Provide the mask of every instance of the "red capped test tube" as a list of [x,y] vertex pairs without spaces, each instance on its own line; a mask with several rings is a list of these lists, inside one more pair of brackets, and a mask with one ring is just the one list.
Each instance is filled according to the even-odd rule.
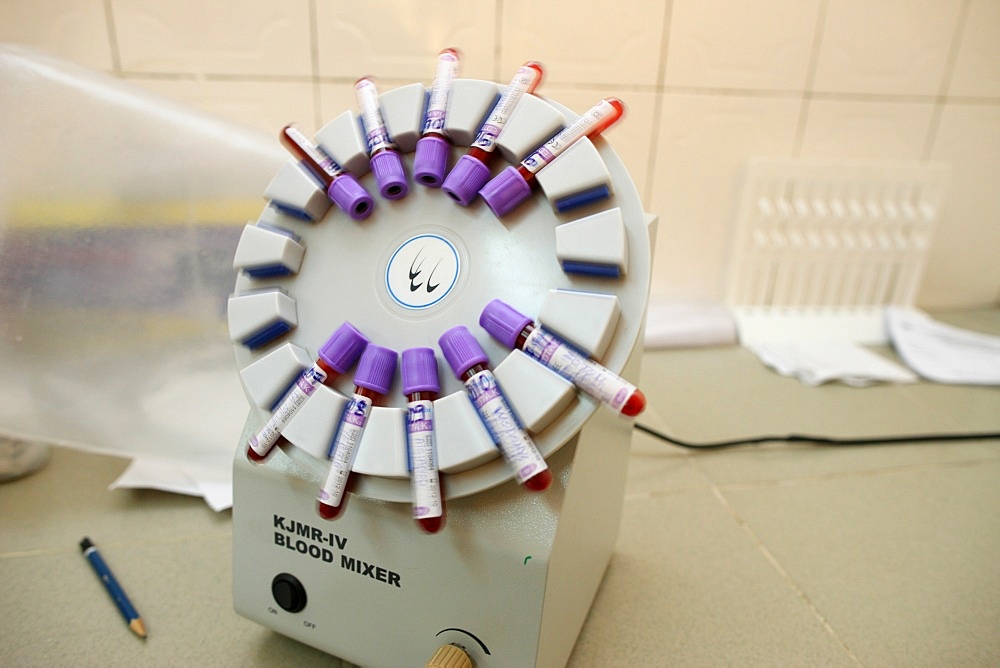
[[354,87],[365,135],[371,170],[375,176],[381,196],[390,200],[400,199],[408,193],[408,186],[404,169],[397,145],[392,140],[385,125],[379,102],[377,89],[373,80],[367,77],[358,80]]
[[462,206],[467,206],[472,203],[480,190],[489,180],[491,172],[489,166],[493,158],[497,140],[514,110],[524,94],[531,94],[542,80],[543,70],[541,63],[530,61],[522,65],[518,70],[480,128],[469,151],[456,164],[445,180],[441,189]]
[[624,105],[619,99],[611,97],[603,100],[593,107],[578,119],[534,151],[517,166],[509,166],[485,185],[479,192],[497,217],[501,217],[515,208],[530,196],[537,182],[535,177],[537,173],[567,149],[581,139],[598,135],[621,118],[624,113]]
[[434,403],[440,391],[436,354],[431,348],[412,348],[403,351],[401,358],[401,372],[403,392],[407,399],[406,429],[413,497],[413,516],[419,527],[427,533],[436,533],[444,525],[444,499],[438,463],[434,421]]
[[331,467],[318,495],[318,514],[325,519],[336,519],[342,512],[345,501],[345,495],[351,472],[373,405],[380,402],[388,391],[395,373],[398,355],[395,351],[370,343],[362,353],[355,376],[354,392],[343,412],[337,432],[328,455],[331,460]]
[[643,411],[646,405],[646,398],[640,390],[605,367],[583,355],[564,340],[536,325],[532,319],[520,313],[503,301],[496,299],[486,305],[480,316],[480,324],[490,335],[509,348],[521,350],[571,382],[579,389],[625,416],[634,417]]
[[422,135],[416,145],[413,167],[415,181],[429,187],[439,187],[443,181],[452,144],[444,132],[448,101],[453,81],[457,77],[460,67],[460,56],[457,50],[449,48],[441,51],[438,56],[438,63],[427,105]]
[[321,384],[332,386],[334,380],[352,367],[368,344],[368,339],[346,321],[340,326],[320,349],[314,365],[302,372],[290,389],[276,406],[271,417],[257,433],[250,437],[247,446],[247,458],[254,462],[260,462],[264,460],[280,437],[282,431],[299,409]]
[[326,189],[328,198],[355,220],[366,219],[374,210],[374,200],[354,176],[345,170],[324,151],[304,134],[291,124],[283,128],[280,134],[280,141],[291,154],[300,160],[316,178],[320,180]]
[[439,339],[439,345],[446,359],[457,377],[464,382],[472,402],[519,484],[532,491],[543,491],[549,487],[552,481],[552,474],[533,441],[523,427],[510,406],[488,364],[488,358],[473,335],[463,326],[456,326],[446,331]]

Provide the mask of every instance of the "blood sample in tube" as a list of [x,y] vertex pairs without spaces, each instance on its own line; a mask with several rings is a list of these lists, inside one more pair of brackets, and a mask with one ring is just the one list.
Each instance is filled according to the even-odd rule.
[[518,482],[531,491],[543,491],[549,487],[552,481],[552,474],[533,441],[520,423],[488,365],[488,358],[473,335],[463,326],[457,326],[446,331],[439,339],[439,345],[446,359],[457,377],[464,382],[472,402]]
[[460,204],[466,206],[472,203],[479,191],[488,181],[491,173],[489,166],[493,158],[498,138],[523,95],[532,93],[541,81],[543,74],[543,69],[540,63],[529,61],[522,65],[518,70],[480,128],[467,154],[461,157],[442,184],[442,190]]
[[370,166],[379,187],[380,194],[386,199],[395,200],[403,197],[409,192],[406,176],[398,148],[389,135],[382,115],[376,86],[373,80],[367,77],[358,80],[354,87],[364,129],[368,155],[370,159]]
[[444,524],[444,499],[438,463],[434,421],[434,403],[440,390],[436,356],[431,348],[413,348],[402,351],[401,373],[403,392],[407,399],[406,429],[413,497],[413,516],[420,528],[427,533],[436,533]]
[[341,513],[345,504],[345,494],[355,459],[373,406],[381,401],[388,391],[395,373],[398,355],[395,351],[370,343],[362,353],[355,376],[355,388],[341,417],[338,429],[329,453],[331,464],[327,477],[318,494],[318,514],[325,519],[336,519]]
[[374,210],[374,200],[354,176],[345,170],[303,133],[291,125],[283,127],[280,136],[281,142],[290,153],[301,161],[323,184],[330,200],[336,204],[353,219],[360,220],[367,218]]
[[429,96],[421,138],[417,141],[413,166],[415,181],[429,187],[439,187],[443,181],[452,144],[444,132],[449,97],[453,81],[458,75],[460,60],[459,52],[448,47],[439,53],[437,67]]
[[579,118],[530,154],[517,167],[509,166],[485,185],[479,192],[496,215],[501,217],[515,208],[530,196],[537,183],[535,175],[567,149],[582,138],[596,136],[620,119],[624,113],[624,104],[616,98],[606,98],[593,107]]
[[486,305],[480,316],[480,325],[492,336],[507,347],[521,350],[568,380],[585,393],[626,416],[633,417],[642,412],[646,405],[646,398],[640,390],[602,365],[582,354],[567,342],[534,323],[531,318],[520,313],[503,301],[496,299]]
[[346,321],[340,326],[320,349],[314,365],[302,372],[291,388],[277,405],[271,417],[257,433],[250,437],[247,446],[247,458],[254,462],[260,462],[265,459],[279,438],[283,429],[320,384],[331,386],[338,376],[351,368],[358,359],[368,344],[368,339]]

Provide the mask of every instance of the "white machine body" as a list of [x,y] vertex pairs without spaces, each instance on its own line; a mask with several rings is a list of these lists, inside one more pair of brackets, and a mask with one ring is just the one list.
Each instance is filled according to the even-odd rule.
[[[618,534],[632,422],[573,389],[572,384],[520,352],[505,349],[478,326],[479,311],[493,298],[503,299],[626,379],[638,382],[655,218],[644,213],[627,170],[602,138],[559,157],[531,200],[499,221],[481,201],[463,208],[437,190],[412,183],[406,198],[391,202],[376,197],[376,211],[365,221],[350,220],[340,209],[318,206],[316,196],[284,167],[268,187],[269,204],[241,240],[236,266],[240,273],[230,305],[230,333],[251,411],[233,461],[234,606],[239,614],[345,660],[364,665],[423,665],[442,644],[460,645],[478,666],[560,665],[567,661],[611,556]],[[413,519],[403,414],[406,401],[397,378],[383,405],[375,409],[360,445],[343,515],[331,522],[316,513],[316,494],[330,467],[326,451],[353,383],[349,372],[311,395],[283,430],[283,440],[261,465],[246,460],[246,441],[265,421],[295,377],[315,360],[317,348],[343,321],[349,321],[375,343],[397,350],[434,344],[445,329],[462,324],[474,332],[512,405],[550,467],[555,481],[545,493],[531,493],[517,484],[466,397],[464,388],[439,355],[440,396],[435,405],[438,453],[446,500],[445,527],[435,535],[422,533]],[[530,151],[541,127],[550,135],[576,116],[556,103],[528,95],[523,118],[515,111],[503,136],[502,151]],[[317,133],[317,142],[374,193],[373,177],[362,173],[356,119],[347,111]],[[500,86],[460,79],[454,83],[455,116],[470,127],[446,126],[454,136],[472,136]],[[390,135],[411,135],[414,129],[391,126],[421,117],[410,108],[419,103],[408,86],[380,96]],[[397,274],[418,272],[441,266],[434,280],[449,288],[442,296],[402,290]],[[565,211],[575,192],[598,193]],[[456,145],[451,164],[466,150]],[[412,156],[403,155],[409,175]]]

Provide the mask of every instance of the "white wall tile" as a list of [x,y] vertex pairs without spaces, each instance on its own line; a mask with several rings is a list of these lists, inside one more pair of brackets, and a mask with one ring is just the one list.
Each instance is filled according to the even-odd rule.
[[312,72],[308,0],[287,0],[281,3],[216,0],[205,2],[198,0],[111,0],[123,70],[127,72],[153,72],[244,75],[285,75],[310,76]]
[[724,0],[675,0],[671,10],[669,46],[664,83],[669,86],[736,88],[782,90],[801,90],[805,84],[819,10],[819,0],[746,0],[739,2]]
[[1000,3],[995,0],[973,0],[965,23],[961,41],[948,92],[950,95],[1000,97]]
[[313,95],[310,83],[278,82],[274,81],[264,82],[142,79],[130,78],[131,82],[142,87],[206,112],[211,113],[248,127],[260,130],[274,137],[277,146],[279,132],[284,125],[294,122],[301,130],[310,134],[315,130]]
[[809,103],[808,117],[800,153],[801,157],[857,159],[890,159],[921,160],[934,109],[933,103],[880,102],[845,100],[814,100]]
[[652,188],[653,196],[648,210],[660,216],[653,277],[652,295],[659,298],[721,300],[729,249],[737,188],[747,159],[754,156],[791,156],[801,101],[789,98],[669,94],[664,97],[657,156]]
[[813,90],[827,92],[912,95],[938,95],[961,4],[952,0],[830,0],[826,13]]
[[530,60],[540,61],[545,67],[545,78],[542,85],[568,83],[622,85],[652,85],[657,83],[665,9],[664,3],[647,0],[642,2],[617,4],[596,0],[579,0],[571,3],[528,0],[504,0],[503,7],[500,80],[506,82],[523,62]]
[[[321,127],[332,120],[346,110],[358,113],[358,107],[352,83],[320,83],[319,92],[321,123]],[[380,94],[396,87],[395,85],[388,84],[379,88]]]
[[982,106],[949,104],[944,108],[931,159],[950,163],[952,171],[946,205],[933,239],[923,286],[917,302],[927,307],[950,308],[996,304],[1000,296],[1000,187],[1000,106]]
[[113,68],[112,58],[103,3],[99,0],[51,0],[45,3],[34,0],[3,0],[0,9],[0,42],[9,42],[28,45],[88,67],[107,71]]
[[349,3],[329,0],[318,0],[316,5],[319,63],[319,75],[355,79],[365,76],[402,79],[430,84],[435,71],[437,54],[444,48],[457,48],[462,54],[462,77],[491,79],[494,67],[495,11],[494,2],[459,1],[439,3],[421,2],[417,0],[355,0]]

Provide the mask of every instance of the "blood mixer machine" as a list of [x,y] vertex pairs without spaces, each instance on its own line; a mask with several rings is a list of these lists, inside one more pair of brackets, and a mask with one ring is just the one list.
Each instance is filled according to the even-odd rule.
[[[618,156],[595,131],[564,149],[551,141],[595,124],[558,103],[530,93],[541,68],[527,63],[508,85],[454,77],[447,83],[446,114],[441,113],[440,65],[434,86],[406,85],[378,95],[369,79],[357,83],[360,114],[346,110],[309,138],[287,127],[281,139],[295,154],[267,186],[261,217],[246,227],[236,252],[237,283],[229,304],[229,324],[241,380],[252,408],[234,461],[234,602],[238,614],[348,661],[368,665],[421,665],[441,650],[480,666],[555,665],[566,663],[611,556],[618,533],[633,415],[641,406],[622,406],[638,376],[655,218],[644,212],[634,185]],[[418,455],[413,405],[432,409],[436,455]],[[443,519],[427,521],[424,502],[414,503],[415,484],[437,476]],[[557,155],[526,181],[514,169],[547,142]],[[604,372],[627,389],[601,401],[585,375]],[[416,372],[394,353],[423,348],[423,376]],[[518,458],[534,448],[542,462],[521,467]],[[522,328],[545,336],[525,346]],[[493,152],[469,150],[487,137]],[[476,193],[491,173],[503,175]]]

